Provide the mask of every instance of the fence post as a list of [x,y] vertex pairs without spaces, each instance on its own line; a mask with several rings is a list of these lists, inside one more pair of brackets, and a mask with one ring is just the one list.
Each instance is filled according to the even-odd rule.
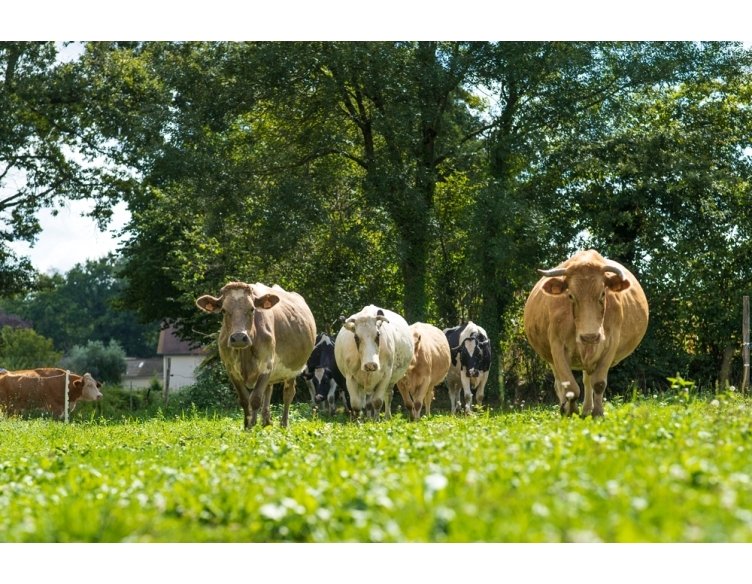
[[66,370],[65,374],[64,391],[64,422],[67,424],[69,421],[69,387],[70,371]]
[[167,357],[166,369],[164,381],[163,400],[164,405],[167,405],[168,399],[170,389],[171,367],[171,357]]
[[746,394],[747,388],[749,383],[750,369],[750,355],[749,322],[750,318],[749,307],[749,296],[743,296],[743,321],[742,325],[743,331],[743,344],[742,348],[743,364],[743,377],[741,390],[742,394]]

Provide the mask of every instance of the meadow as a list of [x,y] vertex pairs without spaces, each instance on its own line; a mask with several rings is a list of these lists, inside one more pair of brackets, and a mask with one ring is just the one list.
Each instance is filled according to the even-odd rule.
[[698,398],[680,393],[669,398],[639,398],[627,403],[608,403],[605,419],[562,419],[554,407],[509,412],[487,411],[456,418],[440,412],[413,424],[398,414],[390,421],[355,423],[313,415],[307,404],[294,404],[288,429],[279,428],[279,411],[274,411],[274,426],[243,431],[239,414],[204,414],[195,409],[176,416],[159,414],[149,419],[82,417],[67,425],[45,419],[0,418],[0,542],[752,542],[752,403],[734,393]]

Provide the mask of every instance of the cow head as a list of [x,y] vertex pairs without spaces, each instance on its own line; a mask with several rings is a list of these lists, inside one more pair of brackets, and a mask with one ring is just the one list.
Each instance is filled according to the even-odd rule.
[[251,285],[240,282],[232,282],[223,287],[218,298],[208,295],[202,296],[196,300],[197,306],[206,313],[223,313],[223,327],[228,333],[228,346],[235,349],[243,349],[251,346],[251,339],[250,332],[253,327],[255,309],[270,309],[279,302],[279,297],[275,294],[269,293],[256,297]]
[[71,382],[76,390],[81,389],[81,395],[78,399],[82,401],[97,401],[102,398],[102,394],[100,391],[102,384],[93,378],[90,373],[85,373],[82,377]]
[[577,342],[586,345],[596,345],[605,339],[603,324],[608,298],[608,292],[619,293],[630,288],[630,283],[619,267],[608,263],[599,265],[595,264],[572,265],[566,268],[559,268],[551,270],[538,270],[548,279],[543,283],[542,290],[547,294],[553,296],[561,296],[565,294],[570,301],[574,320]]
[[376,316],[361,316],[356,319],[352,318],[347,319],[343,326],[348,330],[353,333],[356,346],[360,356],[361,370],[368,372],[374,372],[380,370],[380,356],[381,328],[383,324],[389,322],[381,309],[379,309]]
[[490,342],[481,332],[477,331],[472,333],[462,341],[459,349],[461,369],[465,370],[468,377],[477,379],[482,371],[488,370],[488,366],[485,362],[484,355],[484,349]]

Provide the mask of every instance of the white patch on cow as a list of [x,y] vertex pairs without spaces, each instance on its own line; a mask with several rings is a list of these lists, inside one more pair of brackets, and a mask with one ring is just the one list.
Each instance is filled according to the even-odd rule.
[[318,382],[321,383],[325,370],[325,368],[316,368],[314,371],[314,375]]
[[233,299],[236,300],[241,300],[245,297],[247,293],[244,289],[233,289],[229,290],[228,296]]

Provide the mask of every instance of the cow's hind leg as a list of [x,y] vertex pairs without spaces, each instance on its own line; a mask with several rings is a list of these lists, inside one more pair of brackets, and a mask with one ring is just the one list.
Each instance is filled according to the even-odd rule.
[[454,385],[449,386],[448,390],[450,402],[450,412],[453,414],[457,413],[460,399],[460,386],[452,384]]
[[283,393],[283,401],[284,407],[281,422],[282,427],[287,427],[290,405],[292,402],[296,392],[295,385],[295,379],[293,378],[284,382]]

